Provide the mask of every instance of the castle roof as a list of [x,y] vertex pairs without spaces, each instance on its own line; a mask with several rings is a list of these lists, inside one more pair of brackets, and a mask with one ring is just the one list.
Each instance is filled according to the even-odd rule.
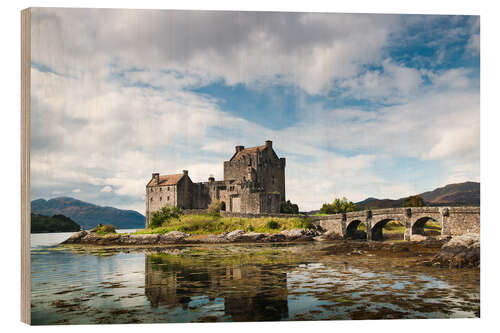
[[158,185],[154,184],[154,179],[151,179],[147,185],[148,186],[160,186],[171,185],[175,185],[183,178],[184,174],[180,174],[164,175],[160,175],[159,178],[159,183]]
[[230,160],[231,161],[240,160],[244,158],[242,157],[248,157],[246,156],[254,155],[258,152],[264,151],[264,150],[268,148],[266,145],[262,145],[264,146],[259,146],[248,148],[243,149],[238,152],[236,152]]

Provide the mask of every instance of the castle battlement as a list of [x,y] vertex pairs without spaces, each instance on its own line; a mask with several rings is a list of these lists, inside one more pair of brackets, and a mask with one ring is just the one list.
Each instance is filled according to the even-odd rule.
[[235,152],[229,161],[223,161],[224,173],[224,180],[217,180],[211,175],[206,182],[193,183],[190,178],[187,169],[181,173],[172,175],[162,175],[153,172],[151,180],[146,184],[146,226],[148,226],[152,213],[159,210],[163,207],[177,207],[185,209],[206,209],[212,201],[218,200],[222,202],[223,210],[228,212],[257,214],[264,213],[279,213],[280,202],[285,200],[285,173],[286,159],[278,157],[273,148],[272,141],[267,140],[263,146],[246,148],[240,145],[235,147]]

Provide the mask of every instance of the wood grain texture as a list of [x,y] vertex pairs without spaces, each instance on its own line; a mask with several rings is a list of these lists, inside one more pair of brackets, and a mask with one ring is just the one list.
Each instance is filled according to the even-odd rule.
[[31,52],[31,11],[29,8],[21,11],[21,321],[28,324],[31,324],[31,310],[30,261],[30,94]]

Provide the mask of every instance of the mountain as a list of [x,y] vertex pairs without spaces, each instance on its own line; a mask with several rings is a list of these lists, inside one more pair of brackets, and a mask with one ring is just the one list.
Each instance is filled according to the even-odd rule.
[[[476,182],[465,182],[463,183],[452,184],[419,194],[428,206],[480,206],[480,183]],[[396,199],[384,199],[368,198],[355,204],[359,210],[367,209],[392,208],[402,207],[404,198]]]
[[35,214],[31,214],[31,233],[41,233],[64,232],[75,232],[81,230],[80,224],[79,225],[69,218],[63,215],[53,215],[52,217],[41,215]]
[[141,214],[132,210],[123,210],[112,207],[105,207],[82,201],[69,197],[61,197],[48,200],[43,199],[33,200],[31,203],[31,213],[48,216],[60,214],[68,217],[77,223],[84,229],[90,229],[94,227],[98,224],[111,224],[120,229],[136,229],[145,227],[145,217]]

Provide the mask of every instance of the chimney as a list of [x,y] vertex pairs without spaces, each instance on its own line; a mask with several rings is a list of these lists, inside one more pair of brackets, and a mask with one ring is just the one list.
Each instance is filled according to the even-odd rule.
[[238,145],[240,146],[235,146],[236,153],[240,152],[240,151],[244,150],[244,146]]
[[188,170],[183,170],[183,175],[187,176],[188,174]]
[[155,185],[159,185],[159,173],[152,173],[152,177],[155,181],[155,183],[154,181]]
[[267,140],[266,139],[265,144],[266,149],[267,147],[272,148],[272,142],[271,140]]

